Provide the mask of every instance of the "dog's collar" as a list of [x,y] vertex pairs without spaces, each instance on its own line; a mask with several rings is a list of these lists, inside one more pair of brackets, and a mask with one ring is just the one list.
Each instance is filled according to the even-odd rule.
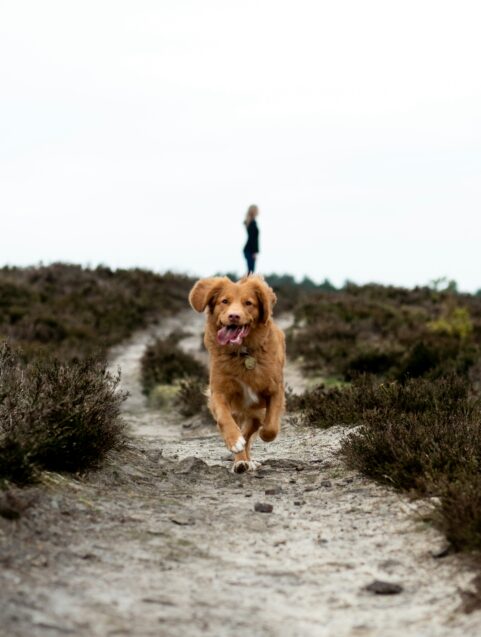
[[243,358],[243,362],[246,369],[251,370],[256,367],[257,361],[255,357],[250,354],[248,347],[241,347],[238,351],[229,353],[231,357]]
[[251,355],[248,348],[244,346],[244,347],[239,348],[239,350],[235,351],[230,353],[230,356],[235,357],[243,357]]

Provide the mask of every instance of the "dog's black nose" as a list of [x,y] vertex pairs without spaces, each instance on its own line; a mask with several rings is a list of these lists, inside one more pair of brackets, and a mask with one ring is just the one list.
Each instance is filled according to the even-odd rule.
[[234,322],[238,322],[240,319],[240,315],[238,314],[229,314],[228,317],[230,321]]

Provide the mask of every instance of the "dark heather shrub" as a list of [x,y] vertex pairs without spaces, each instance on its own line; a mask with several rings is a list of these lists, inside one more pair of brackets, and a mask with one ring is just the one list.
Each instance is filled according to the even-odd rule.
[[179,380],[189,378],[195,378],[201,381],[207,382],[207,371],[204,365],[196,360],[193,356],[184,352],[177,344],[178,340],[175,335],[174,338],[158,339],[146,347],[141,360],[141,377],[143,390],[147,395],[156,385],[163,384],[171,384]]
[[109,450],[119,446],[124,438],[124,425],[120,417],[120,408],[125,396],[117,391],[118,379],[111,376],[103,363],[91,360],[63,364],[54,359],[47,359],[28,364],[21,363],[18,357],[6,344],[0,349],[0,478],[22,482],[31,478],[36,468],[71,471],[82,470],[97,464]]
[[179,392],[176,398],[175,403],[179,411],[183,416],[190,417],[199,414],[208,417],[209,412],[207,406],[207,400],[205,392],[207,387],[207,383],[206,379],[202,380],[197,378],[188,378],[180,382]]
[[30,459],[28,449],[22,445],[20,441],[15,439],[14,435],[0,434],[0,486],[3,480],[8,480],[20,484],[27,484],[35,480],[35,468],[33,463]]
[[431,334],[423,336],[410,347],[395,373],[397,379],[424,377],[436,378],[454,374],[467,375],[469,370],[480,356],[479,350],[473,343],[460,340],[457,336]]
[[287,407],[289,411],[301,411],[300,419],[302,424],[326,428],[334,425],[345,424],[355,424],[359,419],[358,392],[351,387],[341,388],[326,388],[323,384],[311,389],[300,395],[287,395]]
[[423,492],[435,493],[444,480],[454,481],[465,472],[476,474],[481,468],[481,412],[479,400],[470,396],[469,385],[465,379],[453,376],[448,378],[432,380],[421,379],[408,381],[404,384],[394,383],[373,387],[370,395],[378,403],[362,407],[358,421],[361,426],[344,441],[342,451],[350,465],[379,480],[387,482],[399,488],[414,489]]
[[327,427],[338,424],[360,424],[370,415],[383,417],[395,412],[407,413],[416,413],[441,409],[446,411],[458,409],[459,405],[465,406],[469,393],[469,384],[461,377],[452,377],[434,382],[425,379],[411,380],[404,383],[394,382],[380,384],[374,376],[363,375],[355,379],[351,384],[344,387],[326,388],[320,385],[296,398],[297,408],[301,410],[303,424]]
[[458,478],[451,482],[444,482],[440,488],[440,498],[436,513],[436,520],[439,527],[445,534],[448,540],[456,550],[470,549],[481,550],[481,475],[469,471],[462,472]]
[[349,358],[343,370],[343,375],[346,380],[350,381],[362,374],[374,374],[379,376],[383,376],[398,365],[402,354],[399,349],[390,351],[387,349],[382,350],[373,348],[367,349],[361,350],[355,349],[354,353]]

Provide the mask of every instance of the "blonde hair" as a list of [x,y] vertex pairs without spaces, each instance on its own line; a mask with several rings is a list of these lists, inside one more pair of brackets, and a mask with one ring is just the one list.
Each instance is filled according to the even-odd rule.
[[258,206],[253,204],[248,208],[244,222],[244,223],[247,227],[255,218],[258,214]]

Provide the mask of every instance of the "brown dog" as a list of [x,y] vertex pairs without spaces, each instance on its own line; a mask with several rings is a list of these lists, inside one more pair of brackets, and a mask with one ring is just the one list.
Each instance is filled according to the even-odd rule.
[[255,468],[259,465],[249,457],[254,434],[258,431],[262,440],[269,442],[275,439],[280,429],[280,419],[284,409],[284,393],[283,370],[285,359],[285,341],[283,332],[272,321],[272,307],[276,301],[276,295],[260,276],[250,275],[235,283],[226,277],[217,277],[199,280],[190,292],[189,301],[194,310],[201,312],[207,309],[204,342],[210,356],[210,376],[209,407],[217,423],[227,447],[235,454],[233,470],[239,473]]

